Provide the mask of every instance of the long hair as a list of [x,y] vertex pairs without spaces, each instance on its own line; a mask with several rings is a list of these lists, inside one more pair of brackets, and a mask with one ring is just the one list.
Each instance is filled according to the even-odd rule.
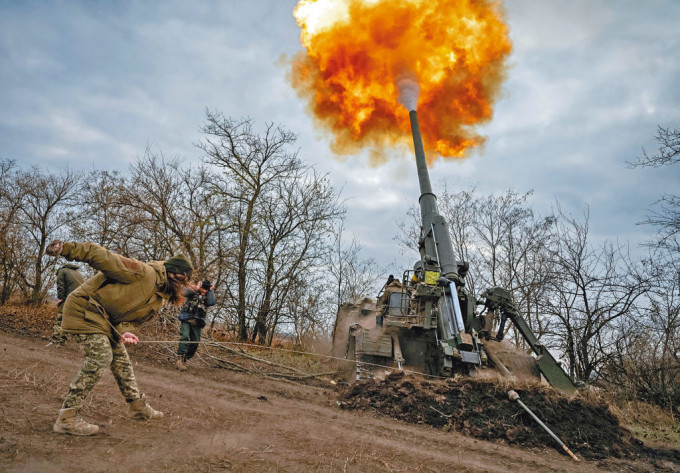
[[169,302],[174,305],[179,306],[183,305],[186,300],[183,294],[182,290],[188,280],[186,279],[181,281],[172,276],[169,273],[167,276],[167,281],[162,291],[170,295]]

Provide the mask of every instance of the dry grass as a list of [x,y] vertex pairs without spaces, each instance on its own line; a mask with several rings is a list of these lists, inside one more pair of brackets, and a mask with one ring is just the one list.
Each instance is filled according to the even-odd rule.
[[0,307],[0,329],[10,332],[17,332],[38,337],[49,338],[51,335],[54,322],[57,312],[57,306],[53,303],[47,303],[37,307],[18,303],[9,303]]
[[637,437],[645,441],[660,442],[676,446],[680,444],[680,421],[673,414],[657,406],[637,401],[628,401],[624,402],[610,403],[610,408],[615,415],[620,419],[621,423],[633,433]]

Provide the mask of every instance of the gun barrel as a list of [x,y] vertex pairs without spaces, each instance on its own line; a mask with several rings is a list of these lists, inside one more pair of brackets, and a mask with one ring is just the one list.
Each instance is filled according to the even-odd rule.
[[421,136],[417,112],[413,109],[409,114],[416,158],[416,164],[420,187],[421,195],[419,200],[421,208],[421,216],[424,224],[427,219],[425,214],[434,215],[438,214],[436,202],[436,197],[432,191],[430,179],[424,152],[423,142]]
[[420,130],[417,112],[413,109],[409,114],[416,158],[416,163],[420,186],[421,194],[432,194],[432,190],[424,152],[423,142]]
[[419,201],[421,212],[421,225],[422,223],[420,250],[422,258],[428,256],[437,260],[443,274],[450,279],[457,278],[457,266],[447,225],[444,219],[439,213],[437,208],[436,197],[432,191],[417,114],[416,110],[410,110],[409,114],[416,158],[416,164],[421,194]]

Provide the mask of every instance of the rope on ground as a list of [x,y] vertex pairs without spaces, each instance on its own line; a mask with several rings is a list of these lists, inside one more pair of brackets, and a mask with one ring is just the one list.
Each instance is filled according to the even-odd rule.
[[[258,361],[276,366],[274,363],[249,355],[242,351],[237,353],[233,350],[228,350],[227,345],[231,345],[239,347],[249,347],[297,354],[346,362],[353,362],[350,360],[330,355],[323,355],[304,351],[265,346],[251,343],[237,342],[199,341],[182,341],[181,343],[201,344],[218,346],[222,347],[235,354]],[[439,376],[401,368],[398,370],[407,373],[435,379],[448,379],[447,377]],[[177,344],[178,340],[139,340],[136,344],[147,343],[151,344],[156,343],[168,343]],[[361,361],[360,364],[367,366],[372,366],[382,368],[386,367],[379,364]],[[220,362],[226,364],[232,364],[239,367],[242,371],[252,372],[232,362],[228,362],[220,359]],[[290,366],[285,368],[293,370]],[[277,365],[283,367],[283,365]]]
[[[268,365],[281,368],[287,369],[301,375],[304,375],[308,373],[302,371],[295,368],[265,360],[258,358],[241,351],[238,355],[246,358],[261,362]],[[222,346],[217,342],[211,341],[205,343],[208,345],[215,345]],[[237,354],[235,351],[225,346],[224,348],[231,353]]]

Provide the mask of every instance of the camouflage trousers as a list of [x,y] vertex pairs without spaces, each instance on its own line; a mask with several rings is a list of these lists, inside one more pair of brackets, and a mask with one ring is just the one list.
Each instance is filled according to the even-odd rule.
[[66,335],[62,331],[61,322],[62,324],[63,310],[63,304],[59,306],[52,333],[51,341],[55,344],[63,345],[66,340]]
[[[186,360],[191,359],[195,354],[198,348],[198,343],[201,339],[201,326],[197,325],[193,325],[186,321],[182,321],[180,327],[180,341],[177,353],[179,355],[183,355]],[[186,343],[188,342],[195,342],[193,343]]]
[[79,373],[70,385],[68,394],[63,404],[63,408],[80,406],[90,392],[103,375],[107,367],[112,371],[120,390],[127,402],[131,402],[141,397],[127,351],[121,342],[114,343],[105,334],[78,334],[73,336],[86,359]]

